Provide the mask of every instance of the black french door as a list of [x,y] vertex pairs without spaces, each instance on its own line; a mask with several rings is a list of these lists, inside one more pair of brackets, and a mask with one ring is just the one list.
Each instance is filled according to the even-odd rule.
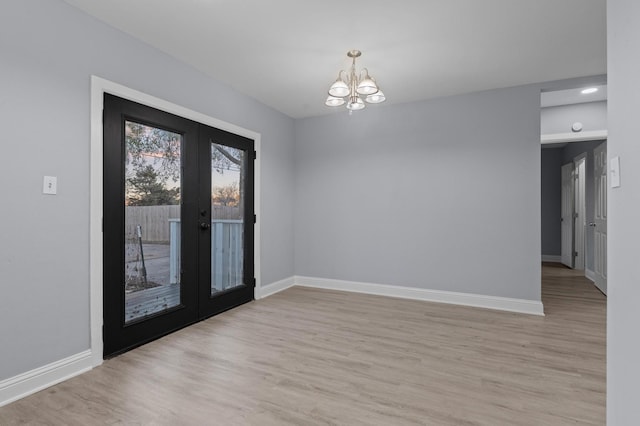
[[253,265],[254,217],[254,144],[253,140],[105,93],[104,104],[104,186],[103,239],[104,243],[103,276],[104,329],[103,336],[105,357],[117,354],[215,314],[252,300],[255,283]]

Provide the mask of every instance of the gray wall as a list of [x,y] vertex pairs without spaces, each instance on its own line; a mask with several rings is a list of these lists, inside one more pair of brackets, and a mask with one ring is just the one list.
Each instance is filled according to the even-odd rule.
[[612,426],[640,425],[640,411],[638,407],[638,385],[640,381],[640,340],[637,335],[640,322],[640,276],[638,243],[640,239],[639,213],[640,209],[640,146],[637,127],[640,108],[640,86],[638,79],[640,72],[640,58],[637,53],[640,49],[640,3],[636,0],[608,0],[607,5],[609,97],[609,127],[608,158],[619,156],[621,169],[621,187],[610,189],[608,201],[608,262],[607,375],[607,425]]
[[572,132],[571,126],[576,122],[583,123],[583,131],[600,130],[607,129],[607,105],[606,101],[595,102],[560,106],[541,108],[541,134],[568,133]]
[[541,149],[541,241],[542,255],[559,256],[561,253],[561,224],[560,220],[561,210],[561,169],[563,157],[561,148],[553,149]]
[[297,275],[462,292],[536,300],[540,300],[540,87],[526,86],[477,93],[416,103],[368,109],[350,116],[344,113],[296,121],[295,264]]
[[[0,176],[5,184],[2,191],[3,205],[0,226],[0,273],[2,288],[0,299],[0,380],[89,349],[89,197],[90,75],[94,74],[262,134],[262,281],[267,284],[293,275],[293,120],[251,99],[148,46],[107,26],[58,0],[4,0],[0,6],[0,107],[3,153],[0,157]],[[58,176],[59,193],[55,196],[41,195],[43,175]]]

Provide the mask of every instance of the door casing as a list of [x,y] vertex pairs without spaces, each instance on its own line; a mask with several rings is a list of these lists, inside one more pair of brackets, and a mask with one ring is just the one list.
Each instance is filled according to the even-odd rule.
[[254,292],[256,300],[261,293],[260,240],[261,235],[260,184],[261,134],[255,132],[147,94],[117,83],[92,75],[91,80],[91,120],[90,165],[90,251],[89,255],[90,269],[90,354],[92,368],[103,363],[103,343],[102,336],[103,314],[103,244],[102,227],[103,205],[103,128],[102,122],[104,93],[108,93],[164,111],[254,140],[254,149],[256,153],[254,191],[254,210],[257,218],[254,227],[254,274],[256,281]]

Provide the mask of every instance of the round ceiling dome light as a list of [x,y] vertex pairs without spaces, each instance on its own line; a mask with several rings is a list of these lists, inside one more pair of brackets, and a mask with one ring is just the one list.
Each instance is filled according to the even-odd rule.
[[582,94],[589,94],[594,93],[598,91],[598,88],[596,87],[592,87],[590,88],[586,88],[581,91]]

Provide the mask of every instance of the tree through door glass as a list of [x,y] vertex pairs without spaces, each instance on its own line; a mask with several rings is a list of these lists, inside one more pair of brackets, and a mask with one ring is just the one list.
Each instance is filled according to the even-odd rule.
[[243,236],[244,224],[245,184],[246,177],[245,166],[245,151],[211,142],[211,210],[212,214],[211,233],[211,297],[215,295],[243,284],[243,250],[244,240]]
[[125,211],[124,240],[125,266],[124,271],[125,323],[137,321],[161,313],[181,304],[180,277],[180,258],[181,170],[181,155],[182,135],[131,121],[125,121],[125,177],[124,206]]

